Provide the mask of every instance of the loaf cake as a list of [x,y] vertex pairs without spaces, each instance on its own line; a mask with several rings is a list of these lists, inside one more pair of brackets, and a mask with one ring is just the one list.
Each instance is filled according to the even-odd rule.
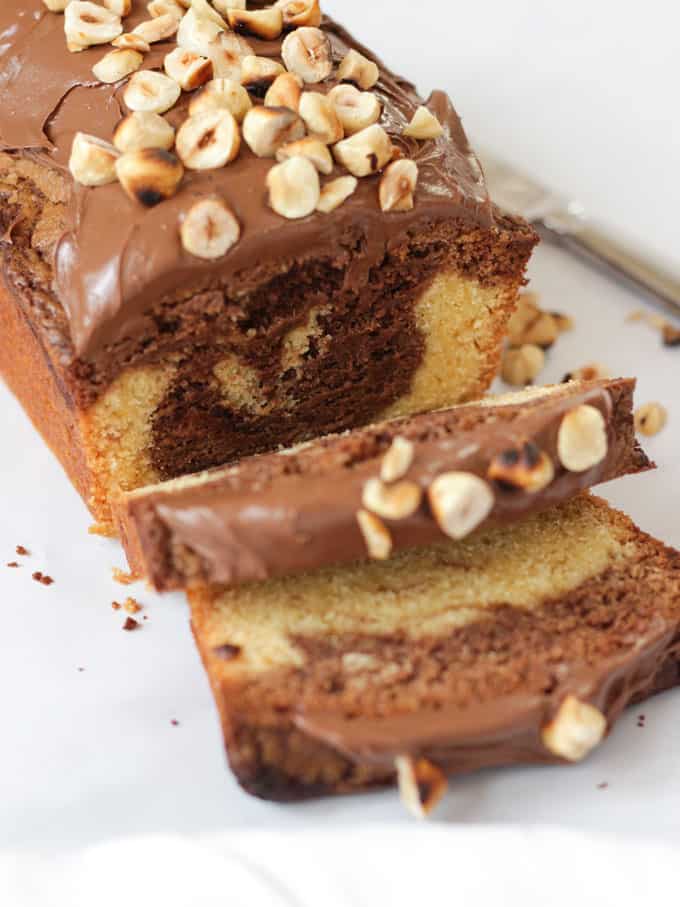
[[105,3],[56,0],[4,0],[0,9],[0,370],[80,491],[103,531],[112,531],[110,503],[117,493],[362,424],[480,397],[496,371],[502,337],[536,237],[529,225],[494,208],[477,161],[447,96],[435,91],[426,102],[320,10],[317,0],[281,0],[273,6],[232,9],[222,0],[111,0]]
[[[236,584],[374,557],[382,559],[403,548],[433,543],[483,525],[504,525],[565,499],[590,486],[652,465],[636,442],[633,424],[633,379],[617,379],[570,383],[509,394],[428,414],[405,417],[312,441],[292,449],[245,458],[238,465],[139,489],[126,495],[117,511],[122,539],[133,574],[147,577],[158,590],[184,587],[197,582]],[[469,512],[459,513],[456,487]]]
[[228,589],[210,585],[190,590],[194,633],[219,707],[230,764],[242,787],[259,797],[281,800],[367,789],[399,781],[405,797],[416,810],[427,813],[446,784],[446,775],[517,763],[569,763],[583,758],[600,743],[625,706],[680,682],[680,554],[646,535],[603,501],[584,493],[550,510],[535,514],[510,527],[481,529],[466,539],[398,553],[392,560],[335,568]]

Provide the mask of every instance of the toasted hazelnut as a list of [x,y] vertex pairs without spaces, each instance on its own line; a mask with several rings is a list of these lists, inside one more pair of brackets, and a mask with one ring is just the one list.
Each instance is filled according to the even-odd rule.
[[520,489],[531,493],[535,493],[543,489],[552,482],[554,475],[554,466],[550,457],[532,442],[526,442],[520,446],[509,448],[501,452],[492,459],[487,474],[489,479],[496,482],[503,487],[513,489]]
[[318,27],[321,23],[322,17],[319,0],[278,0],[275,4],[282,12],[284,29],[295,28],[303,26],[307,26]]
[[212,0],[214,8],[226,19],[227,13],[229,9],[246,9],[247,5],[247,0]]
[[[227,24],[222,16],[214,6],[207,0],[191,0],[188,5],[191,9],[198,17],[212,22],[223,29],[227,29]],[[235,3],[233,7],[238,7],[239,3]]]
[[303,83],[301,77],[294,73],[284,72],[277,76],[267,91],[264,100],[265,106],[285,107],[298,112],[301,93]]
[[227,110],[233,115],[237,122],[241,122],[252,105],[248,92],[238,83],[230,79],[220,78],[208,82],[200,93],[193,98],[189,106],[189,112],[191,116],[211,110]]
[[381,113],[381,106],[376,96],[370,92],[362,92],[353,85],[349,84],[341,84],[334,87],[328,94],[328,98],[333,104],[347,137],[366,128],[379,120]]
[[428,496],[431,509],[440,529],[448,536],[454,539],[462,539],[471,532],[487,518],[494,506],[494,495],[490,485],[474,474],[465,472],[448,472],[438,476],[429,487]]
[[184,7],[175,0],[152,0],[146,4],[150,17],[156,18],[165,15],[174,15],[179,21],[183,16],[185,12]]
[[133,74],[123,94],[123,99],[127,107],[132,111],[143,111],[157,113],[164,113],[174,106],[181,94],[180,86],[172,79],[159,72],[144,69]]
[[333,67],[331,45],[328,37],[320,28],[304,26],[290,33],[284,40],[281,49],[282,58],[287,69],[301,76],[305,83],[314,84],[322,81],[330,75]]
[[219,36],[207,48],[207,53],[213,64],[213,70],[215,78],[227,78],[240,82],[242,74],[242,64],[246,58],[254,55],[251,47],[246,40],[231,32],[219,33]]
[[93,187],[100,186],[116,181],[115,164],[119,154],[115,147],[97,137],[79,132],[74,136],[69,163],[69,169],[75,181],[82,185]]
[[192,51],[177,47],[164,58],[164,68],[167,75],[175,81],[183,91],[192,91],[209,81],[213,74],[213,65],[211,60]]
[[409,469],[413,461],[415,453],[415,448],[412,442],[405,438],[397,435],[393,440],[389,448],[384,455],[382,461],[380,474],[382,481],[388,483],[393,482],[403,477]]
[[275,61],[266,58],[251,55],[243,58],[241,65],[241,84],[254,96],[260,98],[264,97],[276,78],[284,72],[283,67]]
[[559,333],[567,332],[572,330],[574,326],[574,321],[572,317],[564,313],[553,311],[550,314]]
[[110,84],[120,81],[139,69],[143,61],[142,54],[134,50],[120,48],[112,50],[99,60],[92,68],[92,72],[99,81]]
[[344,131],[333,104],[329,98],[319,92],[303,92],[300,98],[299,105],[299,113],[305,123],[309,134],[328,144],[334,144],[343,138]]
[[318,172],[310,161],[302,157],[293,157],[273,167],[267,175],[266,181],[269,192],[269,204],[276,213],[288,219],[297,219],[305,217],[313,213],[318,202],[320,193]]
[[165,14],[142,22],[133,29],[132,33],[139,36],[149,44],[157,43],[168,39],[177,33],[179,22],[178,18],[172,14]]
[[116,148],[121,152],[133,151],[148,148],[161,148],[165,150],[171,149],[174,143],[174,129],[163,117],[156,113],[141,111],[137,111],[127,116],[117,125],[113,135],[113,142]]
[[151,207],[173,196],[177,190],[184,172],[181,163],[175,155],[167,150],[153,148],[126,152],[116,161],[116,172],[121,185],[129,197],[147,207]]
[[539,312],[536,318],[526,326],[521,337],[521,342],[536,345],[544,349],[546,349],[553,345],[559,335],[559,331],[555,320],[551,314],[547,312]]
[[507,333],[508,342],[513,346],[520,346],[524,342],[524,334],[529,325],[538,318],[541,312],[536,303],[536,298],[534,294],[530,293],[524,293],[519,296],[516,308],[508,322]]
[[392,540],[389,531],[377,516],[364,510],[359,510],[356,515],[358,524],[366,545],[367,551],[371,558],[381,560],[389,558],[392,550]]
[[587,404],[583,404],[573,409],[563,417],[558,431],[557,448],[559,460],[566,469],[573,472],[583,472],[602,462],[608,451],[607,427],[603,416],[599,409]]
[[347,168],[351,174],[357,177],[363,177],[376,173],[389,163],[392,157],[393,147],[391,140],[383,128],[377,124],[373,124],[339,143],[334,146],[333,151],[336,160]]
[[418,177],[418,168],[416,163],[409,159],[402,158],[391,163],[386,169],[381,179],[379,187],[379,197],[381,209],[386,212],[391,211],[402,211],[411,210],[414,206],[414,199],[413,195],[415,191]]
[[122,18],[130,14],[132,6],[132,0],[99,0],[99,4]]
[[150,49],[150,45],[141,36],[130,33],[124,33],[111,42],[113,46],[122,49],[134,50],[141,54],[149,53]]
[[72,0],[43,0],[43,3],[49,11],[59,13],[64,12],[65,8]]
[[437,138],[443,134],[444,130],[440,122],[434,114],[426,107],[421,105],[416,110],[408,126],[404,128],[402,135],[419,140],[424,140]]
[[250,35],[266,40],[274,40],[279,37],[283,29],[283,18],[281,10],[276,6],[252,11],[236,9],[228,9],[227,16],[229,25],[237,34]]
[[195,203],[190,209],[183,220],[180,229],[180,234],[183,248],[192,255],[203,259],[212,260],[223,257],[238,240],[240,236],[240,226],[234,214],[224,201],[218,198],[205,198]]
[[287,108],[258,106],[249,110],[243,121],[243,137],[250,148],[259,157],[274,157],[281,146],[302,138],[305,134],[304,123],[296,113]]
[[669,323],[664,323],[661,328],[662,339],[664,346],[673,347],[680,345],[680,329]]
[[541,736],[544,746],[555,755],[572,762],[577,762],[586,757],[603,739],[607,729],[607,721],[604,715],[593,705],[581,701],[569,693],[565,698],[553,720],[543,728]]
[[383,483],[380,479],[375,478],[367,480],[364,486],[362,497],[362,503],[364,508],[385,519],[400,520],[412,515],[419,508],[422,497],[422,489],[418,484],[405,480],[390,484]]
[[176,35],[176,41],[178,46],[205,56],[210,56],[210,48],[216,44],[225,27],[210,19],[198,15],[194,9],[189,9],[180,21]]
[[606,378],[610,377],[609,370],[603,365],[599,363],[590,363],[565,374],[563,382],[575,380],[588,381],[598,379]]
[[239,151],[241,139],[238,125],[232,114],[226,110],[212,110],[189,117],[178,130],[175,143],[176,152],[187,169],[196,170],[217,169],[234,160]]
[[531,384],[545,366],[545,353],[540,347],[530,344],[525,344],[518,349],[507,349],[502,358],[501,375],[504,381],[511,386],[520,387]]
[[317,204],[317,211],[324,213],[330,213],[341,205],[353,194],[357,187],[358,181],[354,176],[345,176],[339,177],[326,183],[321,189],[319,200]]
[[634,413],[634,420],[636,431],[646,436],[654,436],[666,426],[668,415],[666,408],[661,404],[656,402],[641,405]]
[[123,30],[120,16],[103,7],[87,0],[73,0],[66,7],[64,11],[64,29],[68,51],[73,52],[79,52],[91,46],[108,43],[119,36]]
[[338,81],[354,83],[361,90],[371,89],[377,82],[379,78],[379,69],[375,62],[370,60],[356,50],[351,49],[339,65],[337,75]]
[[428,760],[422,757],[417,758],[409,755],[402,755],[395,758],[395,765],[401,799],[408,810],[418,818],[426,818],[434,809],[446,791],[448,784],[445,774],[438,767]]
[[308,136],[280,147],[276,153],[276,160],[281,162],[292,157],[303,157],[310,161],[321,174],[328,175],[333,171],[333,160],[327,146],[316,137]]

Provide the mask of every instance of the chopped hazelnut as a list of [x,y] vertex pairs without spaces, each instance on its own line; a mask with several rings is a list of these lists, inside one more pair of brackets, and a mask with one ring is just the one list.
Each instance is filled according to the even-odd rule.
[[165,14],[142,22],[133,29],[132,33],[137,35],[149,44],[157,43],[166,40],[176,34],[178,30],[179,22],[178,18],[172,14]]
[[349,84],[342,84],[335,86],[327,95],[333,104],[337,115],[347,136],[352,135],[379,121],[381,113],[381,106],[376,96],[370,92],[362,92],[353,85]]
[[304,123],[296,113],[288,108],[258,106],[249,110],[243,121],[243,137],[250,148],[259,157],[274,157],[281,146],[302,138],[305,134]]
[[265,40],[274,40],[279,37],[283,29],[283,18],[281,10],[275,6],[263,9],[253,10],[228,9],[227,14],[228,23],[234,32],[253,36]]
[[314,136],[308,136],[280,147],[276,153],[276,160],[280,162],[296,156],[307,158],[321,174],[328,175],[333,171],[333,160],[327,145]]
[[372,88],[377,82],[379,78],[379,69],[376,63],[370,60],[356,50],[351,49],[339,65],[337,75],[338,81],[353,83],[360,89],[365,91]]
[[113,143],[120,152],[124,152],[146,148],[162,148],[166,150],[171,149],[174,143],[174,128],[159,114],[140,111],[136,111],[124,118],[116,127],[113,137]]
[[315,84],[322,81],[330,75],[333,67],[331,45],[328,37],[320,28],[304,26],[290,33],[283,41],[281,52],[284,63],[288,70],[301,76],[305,83]]
[[348,169],[351,174],[357,177],[364,177],[378,172],[389,163],[392,157],[393,147],[391,140],[383,128],[376,123],[343,140],[334,146],[333,151],[336,160]]
[[553,754],[569,761],[576,762],[582,760],[602,741],[607,729],[607,721],[604,715],[592,705],[581,701],[571,694],[566,696],[553,720],[542,731],[543,744]]
[[206,55],[212,60],[214,78],[227,78],[239,82],[241,81],[243,69],[243,61],[248,57],[253,56],[253,50],[246,40],[231,32],[224,32],[219,34],[215,41],[208,45],[206,49]]
[[381,465],[381,479],[385,482],[389,483],[401,478],[407,473],[413,461],[415,453],[415,448],[412,442],[405,438],[397,435],[393,440],[389,448],[383,457]]
[[563,417],[558,431],[557,446],[559,460],[566,469],[573,472],[583,472],[602,462],[606,456],[608,450],[607,427],[603,416],[599,409],[587,404],[583,404],[570,411]]
[[278,76],[284,72],[283,67],[277,62],[264,57],[246,56],[241,62],[241,84],[252,94],[257,97],[264,97]]
[[70,52],[79,52],[91,46],[108,43],[119,36],[123,30],[120,16],[103,7],[87,0],[73,0],[66,7],[64,11],[64,30],[67,43],[67,47]]
[[392,540],[389,531],[377,516],[364,510],[358,510],[357,515],[357,521],[365,542],[369,556],[374,559],[383,560],[389,558],[392,550]]
[[122,187],[131,198],[148,207],[152,207],[175,194],[183,176],[183,167],[177,157],[170,152],[162,149],[151,148],[126,152],[116,162],[116,172]]
[[218,109],[190,116],[182,125],[176,134],[175,149],[184,166],[192,170],[207,170],[220,168],[233,161],[238,154],[241,142],[239,127],[230,111]]
[[435,765],[425,758],[402,755],[395,758],[395,765],[401,799],[408,810],[418,818],[425,818],[431,813],[446,791],[448,784],[445,774]]
[[74,138],[69,163],[69,169],[75,181],[80,184],[91,187],[101,186],[115,181],[117,177],[115,167],[119,154],[114,146],[96,137],[78,132]]
[[195,9],[190,8],[180,21],[176,35],[176,41],[178,46],[205,56],[210,56],[210,50],[215,46],[226,27],[207,17],[198,15]]
[[414,208],[414,197],[418,176],[418,168],[416,163],[410,159],[402,158],[391,163],[386,169],[381,179],[379,189],[379,196],[381,209],[386,212],[391,211],[405,211]]
[[174,80],[163,74],[152,70],[143,70],[133,74],[123,93],[123,99],[127,107],[132,111],[143,111],[161,114],[173,107],[179,98],[181,93],[180,87]]
[[303,82],[300,76],[293,73],[285,72],[280,74],[276,77],[267,91],[264,100],[265,106],[286,107],[298,113]]
[[526,442],[520,446],[506,449],[494,457],[491,462],[487,474],[489,479],[496,482],[503,487],[525,490],[530,493],[536,493],[549,485],[554,477],[554,466],[550,457],[544,452],[539,450],[533,442]]
[[587,381],[606,378],[610,377],[610,372],[605,366],[599,363],[590,363],[565,374],[563,382],[573,381],[571,380]]
[[183,248],[191,254],[202,259],[211,260],[223,257],[238,240],[240,236],[240,226],[234,214],[224,201],[218,198],[206,198],[197,202],[190,208],[181,225],[180,231]]
[[656,402],[641,405],[634,413],[634,419],[636,431],[646,436],[654,436],[666,426],[668,415],[666,408],[661,404]]
[[274,5],[281,10],[283,18],[283,24],[286,29],[304,26],[309,26],[318,27],[321,23],[322,17],[319,0],[278,0]]
[[124,33],[110,43],[115,47],[121,49],[134,50],[141,54],[147,54],[150,50],[150,45],[141,36],[130,33]]
[[358,182],[356,178],[352,176],[339,177],[324,184],[321,189],[320,196],[317,206],[317,211],[324,213],[330,213],[341,205],[353,194],[356,189]]
[[192,116],[214,110],[227,110],[232,114],[238,123],[242,122],[245,115],[252,106],[249,94],[243,86],[233,80],[222,78],[217,78],[207,83],[200,93],[193,98],[189,106],[189,114]]
[[175,0],[151,0],[147,5],[147,10],[150,16],[154,18],[166,15],[172,15],[176,17],[178,21],[183,17],[185,10],[183,6]]
[[435,115],[424,106],[419,106],[415,112],[408,126],[404,128],[403,132],[404,136],[421,140],[433,139],[442,135],[444,131],[441,124]]
[[321,93],[309,91],[302,93],[299,102],[299,114],[305,123],[309,134],[314,136],[328,145],[337,143],[344,137],[344,131],[333,104],[329,98]]
[[103,83],[112,84],[125,78],[140,68],[143,61],[143,55],[137,51],[129,49],[117,48],[109,52],[93,66],[92,71],[96,78]]
[[177,47],[164,58],[164,68],[167,75],[175,81],[183,91],[192,91],[211,80],[213,75],[213,65],[211,60],[192,51]]
[[432,512],[441,530],[449,537],[455,539],[462,539],[475,529],[488,517],[494,506],[494,494],[487,482],[472,473],[451,471],[438,476],[429,487],[428,496]]
[[385,519],[400,520],[412,515],[419,508],[422,497],[422,490],[418,484],[404,480],[391,484],[385,484],[379,479],[374,478],[366,481],[362,496],[362,503],[364,508]]
[[266,182],[269,193],[269,204],[276,213],[288,219],[297,219],[305,217],[313,213],[319,200],[320,192],[318,172],[310,161],[302,157],[293,157],[273,167],[268,173]]
[[505,351],[503,355],[501,370],[501,375],[504,381],[511,386],[522,387],[532,383],[542,370],[545,364],[545,353],[540,347],[532,344],[524,344],[518,349],[511,348]]

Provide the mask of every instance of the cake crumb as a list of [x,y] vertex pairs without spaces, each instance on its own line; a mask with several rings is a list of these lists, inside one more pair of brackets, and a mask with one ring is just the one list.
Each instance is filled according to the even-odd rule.
[[123,604],[123,609],[129,614],[136,614],[141,611],[143,606],[132,597],[128,597]]
[[604,781],[597,785],[597,790],[602,790],[607,789],[609,785],[608,782]]
[[172,726],[179,726],[179,721],[176,719],[171,719],[170,723],[171,723]]
[[662,329],[662,339],[665,346],[671,347],[680,346],[680,328],[677,328],[669,323],[666,323]]
[[30,556],[30,551],[22,545],[17,545],[15,549],[17,555],[22,556]]
[[111,605],[112,605],[113,610],[117,611],[121,609],[122,607],[121,603],[120,603],[116,601],[112,601]]
[[20,564],[15,561],[11,561],[13,562],[8,562],[6,566],[10,568],[19,568]]
[[130,585],[136,583],[136,577],[132,573],[124,571],[115,566],[112,570],[113,579],[117,582],[123,585]]
[[50,586],[54,583],[54,579],[51,576],[44,574],[40,571],[37,571],[32,574],[32,578],[36,581],[46,586]]
[[141,628],[141,623],[131,617],[127,617],[122,627],[123,631],[132,631]]
[[83,667],[77,667],[77,671],[80,672],[84,672],[85,670],[85,668]]

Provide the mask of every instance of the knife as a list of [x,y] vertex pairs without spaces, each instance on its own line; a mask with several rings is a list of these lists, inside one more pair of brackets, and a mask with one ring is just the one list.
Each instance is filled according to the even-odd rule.
[[608,233],[606,229],[590,220],[581,205],[552,192],[518,170],[483,151],[479,156],[492,200],[500,207],[529,221],[544,238],[557,243],[602,269],[653,296],[668,310],[680,316],[680,273],[673,273],[639,251],[628,247]]

